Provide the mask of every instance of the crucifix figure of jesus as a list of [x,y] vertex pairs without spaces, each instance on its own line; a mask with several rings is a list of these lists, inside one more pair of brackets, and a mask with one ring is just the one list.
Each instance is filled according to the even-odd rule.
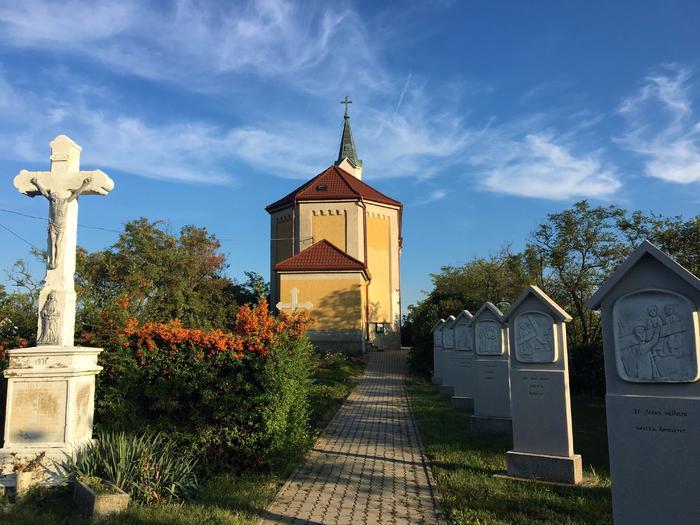
[[22,169],[14,180],[14,186],[22,193],[31,197],[41,195],[49,201],[47,272],[39,301],[39,311],[38,344],[73,346],[75,314],[75,298],[74,281],[77,235],[78,197],[82,195],[106,195],[114,188],[114,183],[102,170],[80,171],[80,146],[64,135],[60,135],[51,142],[51,171],[31,172]]
[[30,181],[49,202],[48,245],[48,252],[47,265],[49,269],[56,269],[62,255],[62,247],[65,234],[68,210],[68,205],[72,202],[77,199],[81,192],[88,188],[92,180],[90,177],[85,178],[80,187],[74,190],[68,190],[69,196],[63,197],[61,193],[44,187],[37,177],[32,177]]

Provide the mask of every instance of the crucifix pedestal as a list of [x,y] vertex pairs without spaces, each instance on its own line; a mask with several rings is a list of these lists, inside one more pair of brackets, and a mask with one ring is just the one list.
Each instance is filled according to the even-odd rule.
[[61,135],[51,142],[51,170],[47,172],[30,172],[23,170],[15,177],[14,184],[18,191],[31,197],[43,196],[49,203],[47,270],[38,305],[37,347],[9,350],[9,366],[3,373],[8,382],[3,447],[0,452],[0,483],[9,487],[14,484],[14,476],[8,476],[12,471],[12,453],[20,460],[29,460],[44,451],[48,460],[60,460],[91,439],[94,405],[95,377],[102,368],[96,364],[101,348],[74,347],[75,311],[76,295],[74,285],[77,233],[78,197],[82,195],[106,195],[114,188],[114,182],[102,171],[80,171],[79,166],[81,148],[65,135]]

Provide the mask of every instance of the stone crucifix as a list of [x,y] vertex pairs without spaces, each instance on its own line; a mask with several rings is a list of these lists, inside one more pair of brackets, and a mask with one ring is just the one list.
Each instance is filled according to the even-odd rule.
[[299,291],[297,288],[293,288],[290,290],[292,301],[291,299],[291,303],[286,303],[278,302],[276,306],[278,310],[285,309],[309,309],[313,308],[312,302],[298,303],[298,299]]
[[81,147],[64,135],[60,135],[51,142],[50,171],[36,172],[21,170],[14,180],[14,185],[20,193],[32,197],[41,195],[49,201],[47,269],[44,285],[39,297],[39,317],[37,339],[37,345],[74,346],[75,306],[74,276],[76,260],[78,197],[82,195],[107,195],[114,187],[114,183],[102,170],[80,171],[80,159]]

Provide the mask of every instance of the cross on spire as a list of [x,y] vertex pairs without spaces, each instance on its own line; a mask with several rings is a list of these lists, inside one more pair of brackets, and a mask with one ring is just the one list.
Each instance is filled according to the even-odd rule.
[[348,105],[352,103],[351,99],[350,101],[349,99],[347,95],[346,95],[344,100],[339,102],[342,104],[345,104],[345,116],[349,116],[348,109]]

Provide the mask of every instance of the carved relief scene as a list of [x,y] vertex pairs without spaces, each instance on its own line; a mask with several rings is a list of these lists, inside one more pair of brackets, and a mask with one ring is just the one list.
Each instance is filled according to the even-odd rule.
[[501,330],[500,324],[495,321],[482,321],[476,324],[476,330],[475,334],[476,338],[476,352],[480,355],[499,355],[503,354],[503,350]]
[[548,315],[541,312],[527,312],[518,316],[515,320],[515,354],[518,361],[528,363],[551,363],[556,361],[555,343],[553,331],[554,320]]
[[647,290],[627,295],[617,300],[613,309],[616,360],[619,375],[625,380],[637,382],[689,382],[696,381],[698,377],[696,338],[696,328],[691,305],[687,299],[673,292],[660,290]]
[[473,352],[473,347],[471,333],[473,329],[466,323],[461,323],[456,326],[454,331],[455,333],[455,343],[457,349],[469,352]]

